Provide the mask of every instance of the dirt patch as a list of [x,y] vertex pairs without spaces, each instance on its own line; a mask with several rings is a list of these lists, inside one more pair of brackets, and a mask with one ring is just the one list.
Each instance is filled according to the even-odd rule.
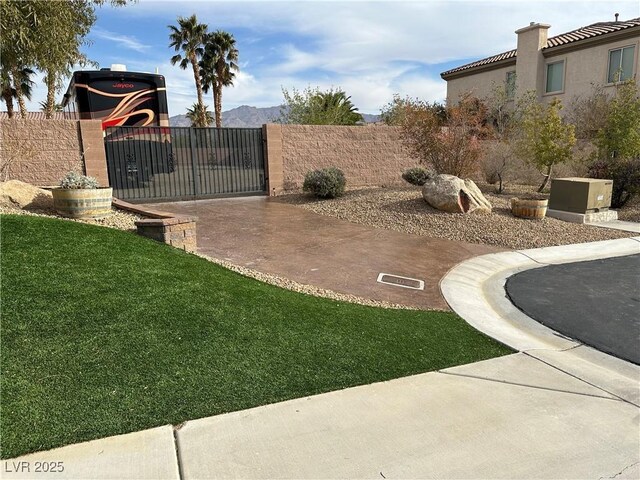
[[535,194],[535,186],[511,186],[508,191],[500,195],[494,193],[491,187],[480,186],[493,208],[490,215],[471,215],[445,213],[432,208],[422,198],[420,189],[415,187],[362,189],[350,190],[341,198],[329,200],[318,200],[306,194],[291,194],[278,197],[276,201],[293,204],[320,214],[336,217],[356,223],[413,234],[515,249],[535,248],[597,241],[633,236],[631,233],[566,222],[551,218],[531,220],[514,217],[511,213],[509,203],[511,198]]

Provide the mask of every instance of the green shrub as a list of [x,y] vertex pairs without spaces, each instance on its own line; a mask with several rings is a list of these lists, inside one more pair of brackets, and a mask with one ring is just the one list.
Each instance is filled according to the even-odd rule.
[[402,174],[402,178],[407,182],[413,185],[419,186],[423,186],[426,182],[431,176],[429,172],[422,168],[418,167],[414,167],[407,170]]
[[621,208],[635,196],[640,194],[640,158],[635,158],[628,160],[617,158],[603,160],[597,160],[590,165],[589,169],[588,176],[592,178],[609,179],[613,181],[611,208]]
[[320,170],[311,171],[306,174],[303,186],[303,191],[313,193],[316,197],[323,198],[335,198],[343,195],[345,189],[346,181],[344,174],[340,169],[333,167]]

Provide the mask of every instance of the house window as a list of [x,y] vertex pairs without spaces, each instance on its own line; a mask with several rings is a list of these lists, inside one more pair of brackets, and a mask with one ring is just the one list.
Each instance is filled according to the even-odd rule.
[[560,61],[553,63],[547,64],[546,73],[546,86],[545,93],[563,92],[564,74],[564,61]]
[[516,83],[516,71],[510,71],[506,73],[505,88],[506,94],[508,99],[513,99],[515,95]]
[[635,46],[628,46],[625,47],[609,51],[608,83],[614,83],[630,79],[633,75],[633,66],[634,62]]

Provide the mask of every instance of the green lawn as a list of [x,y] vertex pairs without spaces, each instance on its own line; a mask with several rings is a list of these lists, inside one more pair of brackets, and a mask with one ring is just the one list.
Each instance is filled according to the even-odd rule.
[[476,331],[453,313],[392,310],[360,306],[291,292],[247,278],[192,255],[126,232],[47,218],[5,215],[1,217],[2,316],[0,420],[3,458],[77,442],[237,410],[308,395],[439,369],[511,353],[509,349]]

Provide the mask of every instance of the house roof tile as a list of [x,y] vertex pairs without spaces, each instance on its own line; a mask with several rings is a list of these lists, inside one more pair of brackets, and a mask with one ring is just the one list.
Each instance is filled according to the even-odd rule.
[[[543,50],[584,40],[635,27],[640,26],[640,17],[626,21],[608,22],[600,22],[552,37],[547,40],[547,44]],[[463,71],[495,63],[504,60],[516,58],[517,50],[515,49],[502,53],[461,66],[441,73],[442,77]]]

